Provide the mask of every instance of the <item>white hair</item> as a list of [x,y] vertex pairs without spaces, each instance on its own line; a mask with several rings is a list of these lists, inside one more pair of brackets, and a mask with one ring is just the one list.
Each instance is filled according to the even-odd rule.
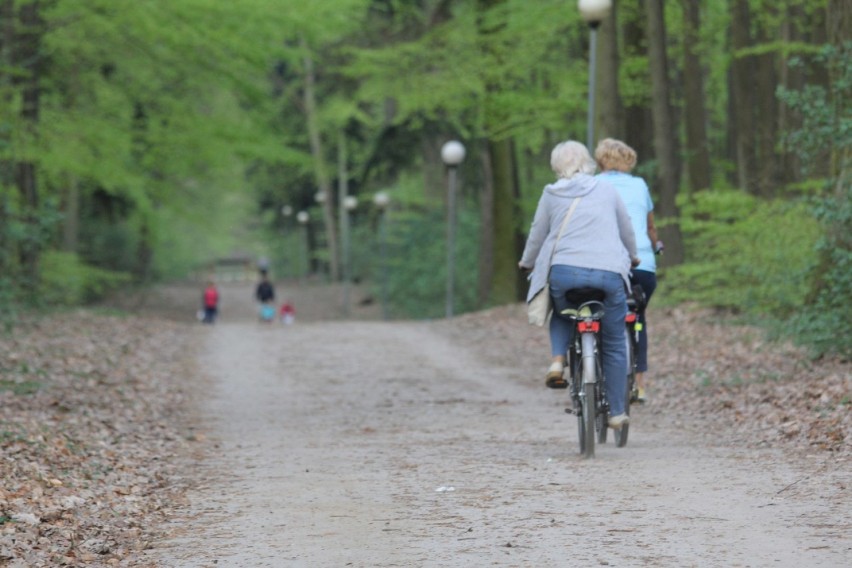
[[560,143],[552,149],[551,158],[551,168],[558,178],[568,179],[579,173],[591,175],[595,173],[596,168],[596,164],[585,145],[572,140],[568,140]]

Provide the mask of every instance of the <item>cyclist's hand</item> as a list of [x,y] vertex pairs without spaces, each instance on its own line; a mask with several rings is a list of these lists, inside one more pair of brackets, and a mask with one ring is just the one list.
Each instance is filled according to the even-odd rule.
[[658,255],[663,254],[664,248],[664,244],[663,242],[658,240],[655,245],[654,249],[654,253]]
[[641,259],[635,257],[631,259],[631,267],[635,268],[636,267],[641,263]]
[[518,265],[519,268],[522,273],[529,273],[532,269],[532,267],[529,267],[525,266],[519,262]]

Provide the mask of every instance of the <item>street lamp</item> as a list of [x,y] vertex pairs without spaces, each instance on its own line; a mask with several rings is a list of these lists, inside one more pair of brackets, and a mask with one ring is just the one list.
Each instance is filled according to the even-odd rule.
[[350,290],[352,276],[351,271],[351,266],[350,213],[355,210],[358,204],[357,198],[351,195],[347,195],[342,198],[341,217],[341,234],[342,238],[343,270],[344,289],[343,292],[343,308],[344,316],[349,316]]
[[289,275],[291,269],[289,256],[287,253],[289,248],[289,231],[290,219],[293,214],[293,208],[289,205],[284,205],[281,209],[281,214],[284,219],[282,233],[282,247],[281,249],[282,259],[285,269],[285,273]]
[[588,74],[588,108],[587,131],[587,146],[590,152],[594,153],[594,108],[595,98],[596,40],[597,30],[601,22],[607,17],[612,5],[612,0],[579,0],[578,7],[582,17],[589,27],[590,33],[589,55],[590,59]]
[[386,191],[381,191],[374,194],[373,199],[374,204],[380,211],[379,228],[381,268],[381,300],[383,319],[385,320],[389,319],[388,308],[388,269],[387,265],[386,234],[386,212],[390,202],[390,196]]
[[450,318],[453,314],[454,259],[456,220],[456,186],[457,168],[465,158],[465,148],[463,144],[457,141],[449,141],[442,146],[441,157],[448,170],[448,192],[447,253],[447,279],[446,302],[446,317]]
[[302,283],[304,284],[306,278],[309,271],[309,267],[308,248],[309,244],[308,239],[308,228],[309,216],[308,212],[303,210],[298,213],[296,217],[297,221],[302,227]]

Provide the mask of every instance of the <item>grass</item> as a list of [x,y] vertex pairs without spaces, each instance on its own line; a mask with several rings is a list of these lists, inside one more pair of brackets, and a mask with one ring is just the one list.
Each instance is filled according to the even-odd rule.
[[10,391],[17,395],[32,395],[39,391],[43,387],[42,383],[35,381],[20,381],[0,380],[0,391]]

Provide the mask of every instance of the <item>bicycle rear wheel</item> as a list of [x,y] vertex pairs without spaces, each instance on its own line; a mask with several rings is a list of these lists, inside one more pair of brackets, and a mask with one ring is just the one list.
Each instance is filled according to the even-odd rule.
[[[629,417],[631,401],[634,395],[636,370],[635,365],[635,348],[634,343],[629,333],[626,333],[627,343],[628,365],[628,374],[626,384],[625,408],[625,412]],[[624,447],[627,443],[629,432],[629,424],[624,424],[622,428],[614,431],[614,436],[616,447]]]
[[586,458],[594,457],[595,433],[595,421],[596,423],[594,383],[585,383],[583,393],[582,415],[580,419],[581,451]]

